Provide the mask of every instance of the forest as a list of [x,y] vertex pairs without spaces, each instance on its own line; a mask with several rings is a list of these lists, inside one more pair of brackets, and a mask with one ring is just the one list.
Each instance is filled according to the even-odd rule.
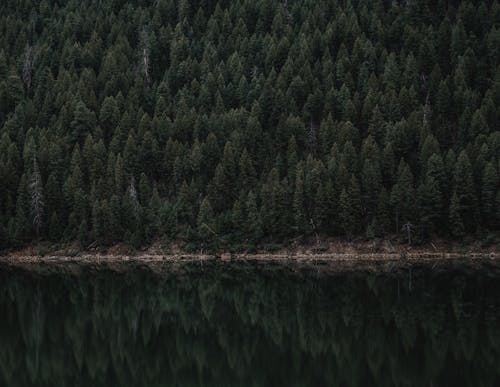
[[399,0],[2,0],[0,4],[0,249],[17,248],[38,241],[108,246],[118,243],[139,247],[158,241],[181,241],[189,249],[228,249],[241,250],[283,245],[310,237],[358,239],[405,237],[402,228],[411,226],[414,243],[441,238],[449,240],[484,240],[494,242],[500,230],[500,5],[498,0]]

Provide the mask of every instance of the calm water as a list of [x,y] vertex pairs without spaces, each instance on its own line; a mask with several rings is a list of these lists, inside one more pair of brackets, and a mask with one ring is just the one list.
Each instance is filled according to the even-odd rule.
[[490,272],[466,272],[457,268],[437,272],[424,269],[387,274],[356,274],[326,275],[317,270],[297,271],[275,266],[265,269],[243,264],[191,264],[174,273],[159,275],[146,270],[132,270],[126,273],[94,272],[76,276],[56,274],[43,276],[0,269],[0,386],[11,386],[437,386],[500,386],[500,277]]

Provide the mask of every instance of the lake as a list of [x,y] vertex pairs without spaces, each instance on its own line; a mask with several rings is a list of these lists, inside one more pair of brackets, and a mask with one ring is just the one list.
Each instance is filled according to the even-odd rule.
[[380,272],[364,270],[335,273],[316,268],[300,269],[283,265],[256,265],[241,263],[214,263],[186,264],[171,270],[167,267],[158,272],[139,267],[119,272],[108,270],[83,270],[76,274],[53,272],[40,273],[4,267],[0,269],[0,386],[379,386],[500,386],[500,273],[496,268],[473,270],[456,265],[438,269],[426,266]]

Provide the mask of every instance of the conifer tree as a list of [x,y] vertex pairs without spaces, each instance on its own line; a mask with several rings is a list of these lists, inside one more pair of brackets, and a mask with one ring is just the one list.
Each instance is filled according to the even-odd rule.
[[95,128],[96,122],[95,114],[91,111],[87,107],[84,102],[81,101],[76,104],[74,115],[74,118],[71,122],[71,137],[74,142],[82,143],[84,138],[89,134],[93,132],[91,131]]
[[100,125],[103,130],[106,143],[110,140],[113,133],[119,122],[120,117],[120,113],[116,102],[113,97],[106,97],[101,107],[99,115],[99,121]]
[[16,106],[18,104],[23,100],[24,94],[24,90],[22,82],[14,67],[11,67],[7,76],[6,83],[6,112],[12,111]]
[[496,192],[498,191],[498,176],[495,168],[493,163],[489,162],[486,165],[483,171],[482,177],[481,194],[481,206],[483,221],[486,223],[485,226],[495,227],[495,219],[496,218],[495,209],[496,204],[495,201]]
[[246,205],[247,223],[247,229],[250,240],[254,243],[258,242],[262,236],[262,231],[261,218],[259,210],[257,206],[256,198],[252,191],[250,191],[247,197]]
[[293,199],[294,221],[295,229],[299,232],[304,232],[306,225],[305,203],[304,192],[304,172],[302,162],[297,167],[297,171],[295,174],[296,177],[295,182],[295,186]]
[[20,179],[17,198],[15,214],[15,224],[14,237],[17,243],[24,242],[28,237],[30,233],[31,227],[31,223],[29,219],[30,204],[29,200],[28,187],[26,176],[23,174]]
[[202,242],[206,246],[211,246],[213,241],[217,236],[215,229],[215,223],[213,210],[209,200],[206,196],[201,203],[196,222],[198,235]]
[[347,237],[351,237],[354,231],[355,227],[355,220],[354,213],[353,204],[347,190],[343,188],[340,195],[339,202],[340,218],[341,226],[344,232]]
[[465,233],[465,227],[463,219],[461,213],[462,212],[458,195],[456,191],[455,191],[452,196],[449,208],[449,220],[450,224],[451,234],[456,237],[462,237]]
[[415,198],[413,184],[413,176],[408,166],[404,160],[401,160],[398,169],[398,175],[396,184],[393,187],[391,194],[391,205],[393,209],[394,223],[396,227],[397,233],[403,223],[412,220],[414,213],[414,202]]
[[[474,181],[472,171],[472,167],[468,156],[466,152],[462,151],[457,160],[454,173],[454,190],[452,200],[450,204],[450,218],[453,212],[453,227],[459,223],[463,225],[466,231],[472,231],[476,228],[477,215],[476,198],[474,186]],[[459,236],[456,232],[455,235]]]

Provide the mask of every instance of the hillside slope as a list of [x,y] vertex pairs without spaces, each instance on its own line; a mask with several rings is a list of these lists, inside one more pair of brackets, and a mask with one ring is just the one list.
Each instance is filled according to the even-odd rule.
[[0,7],[0,249],[16,247],[37,240],[95,242],[104,245],[124,242],[139,246],[154,240],[181,240],[201,248],[279,244],[305,235],[379,238],[410,225],[414,242],[436,237],[464,239],[498,235],[500,224],[500,6],[498,1],[432,1],[240,0],[234,1],[138,0],[3,0]]

